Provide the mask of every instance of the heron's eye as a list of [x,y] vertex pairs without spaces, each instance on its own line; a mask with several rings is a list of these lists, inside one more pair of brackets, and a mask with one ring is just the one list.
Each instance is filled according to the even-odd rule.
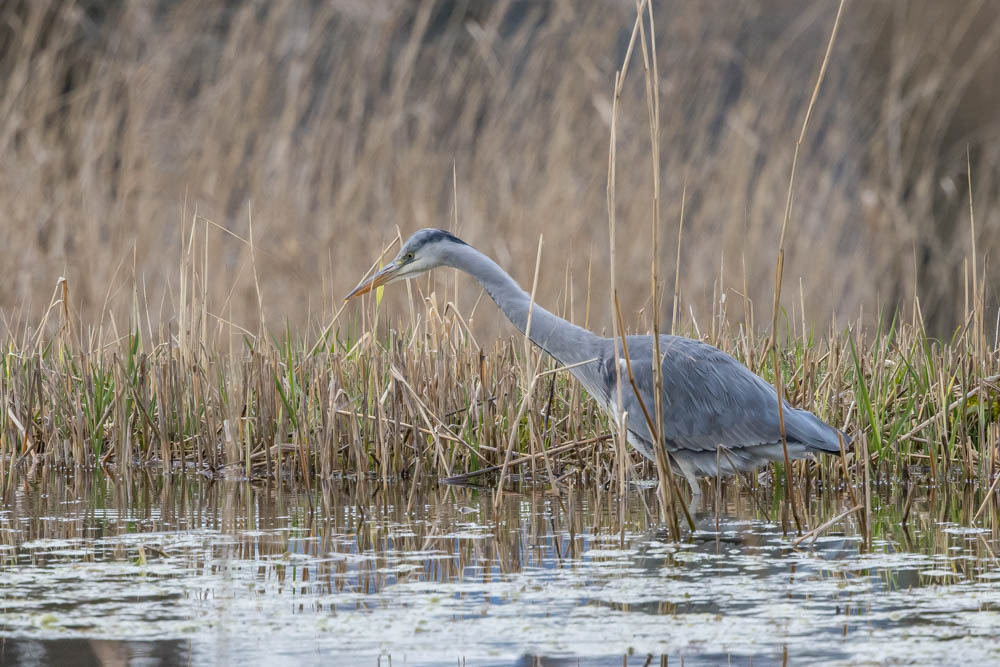
[[412,261],[414,259],[414,255],[411,251],[404,256],[404,260],[408,261]]

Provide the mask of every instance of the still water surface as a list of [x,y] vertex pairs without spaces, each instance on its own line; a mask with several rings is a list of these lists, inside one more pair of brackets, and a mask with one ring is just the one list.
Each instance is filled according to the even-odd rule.
[[[1000,537],[997,530],[968,526],[972,493],[916,487],[905,527],[901,521],[905,499],[888,491],[873,498],[873,541],[869,550],[854,519],[845,520],[814,542],[795,549],[780,527],[780,503],[762,493],[754,499],[734,485],[724,491],[716,528],[715,500],[709,496],[696,518],[700,529],[679,544],[671,542],[644,509],[655,505],[653,490],[636,488],[627,496],[624,513],[608,491],[569,491],[560,497],[530,490],[509,494],[496,511],[489,491],[452,487],[329,483],[311,493],[234,481],[206,481],[197,476],[115,478],[81,474],[48,475],[24,483],[0,505],[0,664],[265,664],[498,665],[791,664],[1000,663]],[[814,526],[852,506],[848,499],[829,492],[810,499],[807,522]]]

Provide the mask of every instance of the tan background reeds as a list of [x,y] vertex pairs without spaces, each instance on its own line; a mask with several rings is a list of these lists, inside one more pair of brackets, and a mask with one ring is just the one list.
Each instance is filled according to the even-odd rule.
[[[456,199],[460,234],[530,285],[539,231],[546,237],[537,301],[583,321],[590,273],[593,327],[608,327],[606,178],[612,89],[635,13],[633,2],[324,2],[78,2],[7,0],[0,7],[0,304],[4,327],[39,320],[61,275],[69,278],[74,310],[96,324],[104,307],[130,309],[132,268],[153,319],[175,316],[183,231],[198,213],[246,239],[251,201],[257,267],[268,324],[295,328],[330,312],[396,231],[452,224]],[[1000,10],[994,2],[855,2],[845,16],[817,108],[800,153],[784,271],[788,309],[804,301],[808,320],[819,326],[906,301],[916,293],[934,330],[948,333],[960,324],[965,263],[970,251],[966,150],[971,156],[980,270],[1000,246],[1000,86]],[[680,313],[708,321],[722,285],[766,306],[773,292],[774,261],[794,146],[837,3],[827,1],[656,3],[661,124],[663,313],[671,313],[677,212],[687,182]],[[618,281],[626,323],[641,328],[648,321],[650,181],[647,108],[641,76],[625,83],[617,131]],[[251,329],[259,319],[248,245],[198,221],[209,242],[208,307]],[[480,290],[462,286],[458,305],[469,311]],[[476,314],[479,327],[495,327],[494,309],[482,306]],[[729,314],[740,318],[743,298],[729,291]],[[407,290],[388,295],[397,307]]]

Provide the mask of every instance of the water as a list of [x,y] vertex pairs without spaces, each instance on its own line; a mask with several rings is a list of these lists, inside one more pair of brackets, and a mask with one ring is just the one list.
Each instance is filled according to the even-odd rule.
[[[490,491],[450,487],[329,483],[311,493],[234,481],[207,482],[198,476],[111,478],[98,475],[46,475],[23,483],[0,508],[0,664],[315,664],[621,665],[668,664],[893,663],[1000,663],[1000,538],[997,531],[967,525],[978,504],[970,490],[916,488],[906,527],[901,522],[905,498],[890,491],[873,497],[873,539],[869,550],[853,517],[814,542],[794,550],[780,528],[780,502],[762,493],[753,499],[733,485],[725,490],[717,529],[713,497],[696,516],[700,530],[673,544],[646,513],[655,501],[649,489],[633,489],[626,499],[623,533],[613,492],[575,490],[558,497],[531,490],[509,494],[495,512]],[[810,500],[807,522],[814,526],[852,506],[848,499],[826,492]]]

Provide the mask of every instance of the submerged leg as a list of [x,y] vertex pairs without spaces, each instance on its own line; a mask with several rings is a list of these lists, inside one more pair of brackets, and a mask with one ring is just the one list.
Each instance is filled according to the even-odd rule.
[[689,484],[693,496],[698,497],[702,495],[702,492],[697,480],[694,467],[691,463],[674,458],[674,460],[678,468],[679,468]]

